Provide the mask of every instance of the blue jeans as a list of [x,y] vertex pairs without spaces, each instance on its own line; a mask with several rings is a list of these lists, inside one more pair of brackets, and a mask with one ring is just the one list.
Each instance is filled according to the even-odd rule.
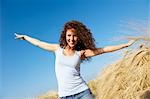
[[86,90],[76,94],[64,97],[60,97],[59,99],[94,99],[94,97],[90,90],[91,89],[88,89]]

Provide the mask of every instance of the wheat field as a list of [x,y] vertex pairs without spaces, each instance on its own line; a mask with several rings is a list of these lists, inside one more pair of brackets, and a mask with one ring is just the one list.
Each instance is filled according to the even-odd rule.
[[150,99],[150,47],[141,46],[137,51],[130,51],[125,54],[123,58],[116,63],[110,65],[105,68],[102,72],[96,79],[92,80],[89,82],[89,86],[94,94],[96,99],[143,99],[140,97],[144,97],[142,96],[145,92],[149,94],[149,98],[143,98],[144,99]]

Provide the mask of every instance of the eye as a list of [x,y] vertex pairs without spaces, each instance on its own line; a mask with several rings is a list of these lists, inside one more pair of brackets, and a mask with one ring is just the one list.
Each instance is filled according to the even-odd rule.
[[71,34],[68,34],[68,36],[71,36]]
[[77,35],[72,35],[75,37],[77,37]]
[[77,34],[76,36],[75,34],[74,37],[78,38]]

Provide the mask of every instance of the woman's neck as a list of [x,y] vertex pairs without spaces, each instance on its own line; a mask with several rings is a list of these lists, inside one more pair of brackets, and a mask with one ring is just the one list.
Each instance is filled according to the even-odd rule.
[[70,46],[66,46],[64,49],[63,54],[67,56],[73,56],[75,54],[75,50],[74,49],[69,47]]
[[74,47],[66,46],[65,49],[69,51],[75,51],[75,48]]

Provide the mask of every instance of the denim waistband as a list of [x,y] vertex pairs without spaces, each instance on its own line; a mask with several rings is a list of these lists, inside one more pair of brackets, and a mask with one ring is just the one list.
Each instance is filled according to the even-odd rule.
[[86,94],[90,93],[91,95],[91,93],[90,89],[87,89],[83,91],[76,94],[67,96],[61,97],[58,99],[64,99],[68,97],[75,97],[77,95],[82,94]]

